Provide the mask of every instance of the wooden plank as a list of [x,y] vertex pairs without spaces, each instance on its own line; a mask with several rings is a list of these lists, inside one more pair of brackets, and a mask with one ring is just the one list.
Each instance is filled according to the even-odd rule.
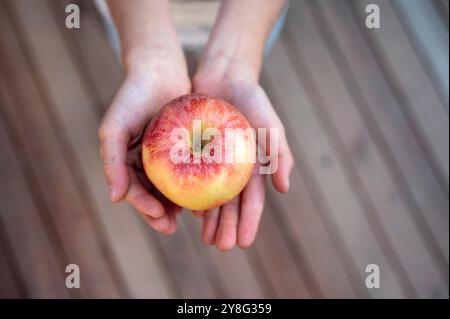
[[[225,253],[219,251],[214,247],[207,248],[207,252],[213,260],[226,287],[227,294],[226,298],[279,298],[283,296],[293,298],[306,298],[310,296],[298,270],[293,267],[291,256],[286,257],[286,249],[281,241],[276,224],[267,225],[263,220],[259,231],[260,235],[255,242],[252,248],[248,250],[243,250],[235,248]],[[200,233],[200,227],[198,224],[196,233]],[[286,277],[291,281],[287,284]],[[279,272],[284,267],[286,271]],[[276,260],[274,256],[279,257]]]
[[105,250],[112,250],[112,263],[117,268],[119,280],[123,279],[129,297],[148,297],[161,298],[174,296],[173,285],[167,269],[162,263],[159,247],[142,232],[142,221],[126,204],[114,205],[110,203],[107,193],[98,152],[96,133],[99,119],[71,57],[70,53],[58,31],[59,26],[55,24],[46,2],[42,3],[31,1],[15,1],[10,3],[12,14],[17,15],[27,23],[19,25],[17,30],[27,41],[26,50],[32,53],[32,61],[37,73],[46,84],[45,89],[48,93],[47,105],[54,117],[52,122],[59,126],[60,133],[65,139],[66,152],[70,154],[68,161],[77,171],[80,180],[84,181],[83,189],[92,206],[100,228],[106,232]]
[[320,2],[322,8],[318,13],[322,12],[323,27],[327,29],[329,43],[333,43],[334,49],[334,57],[338,61],[337,65],[346,78],[345,82],[350,85],[349,89],[353,95],[361,115],[377,142],[390,167],[390,173],[400,189],[403,189],[405,201],[409,203],[410,211],[419,224],[424,236],[436,242],[444,259],[448,263],[449,238],[448,195],[444,194],[419,146],[414,138],[406,119],[390,89],[387,85],[365,40],[357,27],[353,18],[347,7],[330,3]]
[[[270,203],[275,206],[276,215],[275,219],[279,223],[287,242],[291,243],[290,250],[297,250],[296,260],[303,260],[303,268],[312,268],[306,272],[305,280],[310,281],[309,285],[314,297],[341,298],[352,298],[358,295],[362,297],[367,296],[361,289],[358,277],[352,274],[350,270],[352,261],[341,251],[338,255],[336,250],[341,250],[333,231],[334,225],[324,213],[317,203],[318,201],[311,198],[310,192],[315,192],[306,187],[309,178],[304,170],[303,159],[301,155],[303,151],[293,142],[297,137],[296,129],[291,127],[287,119],[290,115],[290,105],[281,103],[288,100],[297,105],[295,94],[288,99],[282,98],[288,95],[293,95],[293,90],[285,89],[285,82],[291,83],[291,74],[286,75],[286,70],[291,70],[295,67],[288,62],[282,48],[277,43],[276,47],[265,62],[262,78],[262,83],[272,102],[283,121],[296,158],[296,165],[291,172],[291,191],[282,198],[269,191]],[[287,39],[280,39],[285,43]],[[282,96],[281,100],[278,95]]]
[[[391,5],[385,1],[372,1],[364,0],[352,2],[352,12],[358,20],[358,24],[366,37],[389,84],[393,89],[403,111],[414,128],[415,136],[421,144],[434,168],[442,186],[448,193],[449,163],[449,121],[448,112],[442,104],[437,93],[426,75],[426,71],[418,59],[413,48],[409,42],[399,23],[395,17]],[[363,9],[370,3],[377,3],[383,13],[383,27],[374,32],[364,27],[365,14]]]
[[[364,297],[364,293],[354,286],[357,279],[352,276],[350,269],[346,269],[347,264],[353,261],[343,260],[349,256],[343,256],[339,245],[332,242],[333,235],[332,226],[326,221],[321,208],[317,208],[309,193],[311,190],[304,185],[308,183],[308,179],[304,174],[303,169],[295,167],[291,173],[290,182],[290,192],[281,198],[273,190],[269,190],[269,204],[272,208],[274,223],[278,223],[287,244],[287,248],[293,256],[297,265],[296,268],[301,269],[304,274],[305,282],[309,288],[313,298],[353,298],[358,295]],[[297,156],[297,165],[304,161]],[[289,136],[292,131],[291,127],[287,127]],[[294,146],[294,150],[298,153],[298,148]],[[274,102],[278,101],[271,95]]]
[[[279,268],[270,267],[272,262],[267,255],[275,255],[282,257],[283,244],[277,240],[279,237],[273,238],[277,225],[270,225],[270,227],[265,229],[265,235],[261,227],[259,239],[263,236],[264,240],[257,240],[252,249],[265,254],[256,259],[256,256],[252,256],[250,250],[245,251],[238,248],[233,249],[225,253],[217,250],[216,246],[207,248],[200,243],[201,225],[200,220],[195,220],[190,216],[184,216],[185,221],[189,228],[189,230],[199,252],[205,260],[204,264],[215,268],[220,281],[224,287],[222,290],[225,298],[272,298],[287,294],[292,297],[294,296],[304,298],[309,296],[301,277],[296,269],[291,269],[282,274],[279,274]],[[278,278],[288,276],[286,274],[291,274],[289,285],[285,286],[278,282],[275,282],[275,290],[267,282],[277,281]],[[286,258],[281,258],[277,260],[280,266],[285,262]],[[271,245],[265,245],[269,240]],[[293,288],[289,286],[295,286],[295,293]]]
[[220,274],[220,267],[216,264],[216,260],[212,258],[208,251],[208,247],[200,242],[201,228],[200,224],[203,219],[191,216],[191,211],[185,210],[183,215],[179,219],[186,231],[189,235],[191,241],[195,248],[197,256],[201,261],[202,267],[209,277],[213,278],[214,282],[214,293],[217,298],[230,298],[230,294],[226,284]]
[[[285,233],[295,237],[292,241],[298,245],[305,244],[298,250],[304,250],[306,259],[313,258],[312,267],[317,274],[317,279],[321,284],[323,292],[327,297],[355,297],[354,290],[361,297],[367,296],[366,289],[361,287],[361,279],[358,273],[353,272],[355,267],[353,259],[342,242],[341,234],[336,230],[336,226],[329,214],[328,209],[322,202],[325,202],[307,165],[307,160],[303,155],[307,151],[299,144],[294,142],[301,142],[298,137],[304,135],[298,129],[301,124],[295,122],[293,118],[303,118],[305,115],[294,110],[295,106],[307,103],[303,92],[298,93],[298,81],[293,73],[284,70],[294,70],[294,65],[289,63],[285,50],[282,45],[277,44],[267,60],[265,73],[270,74],[264,82],[270,96],[287,129],[287,135],[291,137],[291,143],[296,159],[297,168],[294,167],[291,177],[291,191],[284,200],[276,203],[292,216],[285,223]],[[333,161],[325,151],[317,157],[317,161],[325,167]],[[346,277],[352,280],[351,285],[355,287],[353,292]],[[281,221],[288,214],[283,214],[278,217]],[[323,244],[331,241],[333,248]],[[287,39],[283,38],[281,43],[286,43]],[[316,140],[315,145],[322,143]],[[306,189],[305,183],[310,188]]]
[[182,46],[191,50],[195,50],[202,49],[208,40],[209,32],[212,28],[216,19],[220,5],[220,1],[172,1],[171,6],[172,15],[176,26],[179,39]]
[[[25,298],[26,294],[21,286],[17,281],[17,274],[15,274],[13,270],[15,268],[11,264],[11,258],[14,258],[8,254],[6,250],[11,250],[6,248],[6,238],[2,238],[6,235],[1,220],[0,221],[0,299],[10,299]],[[0,210],[0,216],[2,213]]]
[[[280,225],[286,239],[290,243],[290,249],[298,252],[296,258],[299,262],[303,260],[307,281],[311,281],[308,285],[314,296],[320,296],[332,298],[351,298],[356,296],[355,290],[361,297],[365,295],[359,290],[359,283],[354,290],[352,281],[358,280],[351,272],[348,263],[352,263],[348,257],[337,253],[339,249],[338,240],[333,239],[334,227],[324,215],[324,209],[312,198],[310,193],[315,191],[305,185],[309,179],[304,168],[303,159],[300,155],[302,151],[296,144],[291,142],[295,154],[296,162],[290,177],[291,191],[282,198],[273,195],[269,196],[271,203],[281,211],[276,213],[276,220]],[[267,91],[281,118],[286,119],[289,115],[276,93],[283,95],[290,95],[291,91],[276,88],[275,83],[283,83],[291,77],[275,70],[285,70],[293,67],[286,65],[278,46],[269,57],[266,69],[263,74],[263,84]],[[287,120],[284,120],[287,136],[296,136],[295,130],[289,126]],[[297,99],[292,96],[291,101]]]
[[[313,187],[318,204],[322,205],[325,212],[333,242],[338,245],[338,254],[343,255],[346,262],[345,266],[352,276],[359,294],[369,294],[375,297],[402,297],[403,293],[396,271],[385,256],[380,244],[379,239],[368,224],[364,210],[356,196],[353,188],[347,178],[336,154],[315,114],[312,103],[306,95],[306,92],[293,70],[286,63],[288,59],[287,50],[281,45],[276,44],[273,50],[272,57],[277,51],[279,61],[278,68],[268,69],[270,75],[278,74],[277,81],[270,84],[277,96],[279,110],[285,125],[292,128],[291,135],[297,138],[290,143],[296,146],[295,154],[303,169],[311,176],[309,183],[317,184]],[[380,289],[367,291],[364,284],[364,270],[366,265],[375,261],[384,271],[388,284]],[[282,41],[291,41],[288,37]],[[299,63],[298,59],[295,63]]]
[[442,20],[447,27],[448,29],[449,21],[449,0],[434,0],[433,2],[434,6],[435,4],[436,10],[439,14]]
[[449,15],[449,1],[447,0],[436,0],[439,1],[441,3],[447,16]]
[[175,234],[168,236],[158,234],[158,238],[172,275],[174,278],[181,298],[216,298],[218,294],[215,279],[207,270],[206,266],[203,264],[183,219],[190,216],[183,216],[191,213],[184,210],[177,218],[178,228]]
[[[429,238],[423,238],[420,233],[419,225],[414,222],[387,168],[383,157],[359,113],[341,75],[337,69],[332,57],[333,48],[324,46],[327,39],[323,39],[318,29],[319,19],[311,9],[312,1],[300,7],[301,3],[293,4],[293,16],[303,23],[290,24],[296,47],[295,52],[301,55],[306,66],[298,70],[304,80],[311,82],[311,95],[320,121],[338,150],[345,170],[350,181],[358,188],[357,195],[365,209],[371,226],[378,237],[385,241],[386,245],[384,249],[389,249],[391,259],[395,264],[398,274],[413,284],[420,297],[431,297],[437,290],[444,295],[448,288],[442,281],[449,277],[444,261],[437,259],[429,250]],[[428,269],[427,274],[421,270]]]
[[63,27],[59,28],[63,33],[68,47],[69,47],[79,69],[88,90],[94,100],[99,113],[103,114],[108,107],[119,87],[122,80],[122,74],[118,62],[102,28],[100,18],[92,1],[86,0],[77,1],[67,0],[49,2],[53,10],[53,14],[59,26],[63,25],[65,18],[64,9],[68,4],[75,3],[80,6],[80,13],[81,14],[83,27],[75,31]]
[[[296,162],[290,178],[291,191],[282,198],[276,196],[270,197],[273,204],[284,212],[277,214],[277,220],[280,224],[290,248],[296,256],[297,261],[304,259],[311,269],[308,273],[306,279],[311,290],[314,295],[332,298],[346,298],[358,296],[365,297],[365,290],[361,290],[359,279],[351,270],[353,261],[342,246],[340,236],[336,231],[332,221],[327,215],[326,210],[321,204],[322,200],[310,195],[316,191],[312,188],[313,182],[308,174],[303,154],[304,150],[299,146],[298,130],[290,118],[290,110],[295,104],[303,102],[291,85],[297,81],[293,73],[284,71],[294,69],[287,59],[283,45],[277,43],[266,61],[262,81],[269,96],[284,124],[291,144]],[[285,39],[280,40],[284,43]]]
[[320,297],[316,291],[309,292],[316,287],[312,288],[307,284],[305,278],[310,274],[305,269],[304,261],[299,263],[295,260],[295,256],[286,243],[282,229],[276,219],[282,214],[288,213],[273,205],[273,201],[272,197],[282,195],[271,193],[267,198],[258,236],[255,242],[255,251],[258,256],[258,263],[264,268],[264,272],[268,275],[271,285],[274,289],[276,298],[303,298]]
[[443,105],[448,111],[449,101],[449,39],[448,26],[440,18],[432,1],[410,0],[398,0],[391,3],[403,27],[405,33],[413,44],[423,65],[439,94]]
[[184,216],[185,222],[192,237],[197,250],[202,257],[206,266],[214,268],[211,272],[215,272],[217,279],[221,284],[221,288],[218,296],[224,298],[264,298],[268,297],[270,293],[259,280],[258,276],[261,272],[260,267],[253,267],[249,260],[250,258],[247,252],[236,248],[226,252],[219,251],[215,246],[207,247],[201,241],[201,219],[195,218],[191,216]]
[[[0,146],[2,153],[0,160],[0,176],[2,176],[2,183],[0,183],[0,221],[3,225],[5,230],[4,236],[8,236],[10,242],[14,243],[12,249],[17,257],[18,271],[23,279],[28,292],[28,296],[32,298],[62,298],[70,296],[65,286],[65,278],[63,274],[65,267],[64,260],[56,260],[61,256],[60,243],[52,242],[45,232],[49,231],[42,222],[37,208],[34,204],[27,183],[24,178],[25,173],[19,165],[20,161],[15,153],[15,149],[20,148],[20,145],[13,145],[6,132],[7,123],[3,115],[3,109],[0,109]],[[6,93],[0,80],[0,106],[11,102],[4,98]]]
[[78,192],[74,183],[74,178],[67,166],[66,161],[61,150],[55,147],[58,143],[47,117],[43,101],[33,81],[29,68],[22,53],[12,28],[6,19],[2,19],[3,26],[0,31],[2,33],[0,49],[2,52],[1,75],[14,105],[8,104],[4,105],[4,109],[21,142],[24,146],[24,153],[26,163],[32,168],[31,177],[43,194],[45,203],[51,213],[58,232],[58,238],[64,245],[69,262],[78,264],[82,271],[84,280],[80,290],[82,296],[97,296],[114,297],[118,296],[118,291],[112,276],[111,271],[104,257],[104,252],[98,243],[99,239],[88,217],[89,209]]

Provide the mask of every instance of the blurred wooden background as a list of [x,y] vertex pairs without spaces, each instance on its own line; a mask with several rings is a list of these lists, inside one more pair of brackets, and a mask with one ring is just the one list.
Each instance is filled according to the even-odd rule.
[[[339,1],[292,1],[284,30],[266,61],[261,80],[285,125],[296,160],[289,195],[275,194],[270,185],[265,211],[256,244],[245,252],[239,249],[224,253],[200,243],[200,221],[188,213],[181,214],[179,231],[170,238],[153,233],[127,203],[115,205],[109,202],[98,152],[97,129],[101,117],[121,82],[121,73],[106,39],[98,13],[90,1],[48,0],[0,0],[0,297],[194,298],[203,297],[374,298],[432,297],[449,298],[449,214],[448,1],[361,0]],[[81,10],[81,29],[66,30],[64,7],[69,3],[79,3]],[[378,3],[381,9],[381,28],[369,30],[364,27],[365,8],[368,3]],[[70,263],[79,264],[81,271],[81,289],[65,289],[65,266]],[[373,263],[379,265],[381,272],[381,288],[372,290],[365,287],[365,266]]]

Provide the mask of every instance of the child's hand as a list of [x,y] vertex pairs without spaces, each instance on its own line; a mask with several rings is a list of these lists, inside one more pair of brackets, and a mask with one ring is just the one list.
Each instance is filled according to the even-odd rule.
[[[220,58],[202,63],[193,81],[194,92],[207,94],[219,97],[235,105],[247,118],[251,126],[255,128],[266,128],[268,133],[270,128],[276,128],[278,132],[278,170],[272,174],[272,183],[279,192],[286,192],[289,188],[289,176],[294,161],[286,139],[283,126],[263,89],[258,85],[256,72],[250,67],[245,66],[237,61],[231,61],[224,58]],[[255,239],[264,204],[265,182],[265,175],[260,175],[257,164],[254,174],[240,195],[228,203],[219,208],[212,209],[205,212],[194,212],[198,216],[204,216],[202,238],[206,244],[214,244],[221,250],[229,250],[236,244],[242,248],[249,247]]]
[[190,82],[185,71],[185,64],[173,60],[167,55],[163,54],[159,57],[136,54],[130,68],[126,71],[127,75],[111,106],[105,116],[99,129],[100,147],[105,173],[110,190],[110,196],[112,201],[119,201],[125,198],[139,211],[148,224],[156,230],[166,234],[174,233],[176,227],[176,214],[181,208],[161,196],[150,183],[144,173],[140,157],[140,147],[142,134],[151,118],[164,103],[176,97],[190,92]]

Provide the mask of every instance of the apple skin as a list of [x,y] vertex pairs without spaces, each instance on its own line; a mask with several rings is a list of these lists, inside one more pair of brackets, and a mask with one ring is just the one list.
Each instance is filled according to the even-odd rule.
[[[175,163],[171,160],[170,151],[175,142],[171,140],[171,133],[173,129],[182,127],[188,130],[192,135],[194,120],[202,120],[202,127],[215,127],[221,132],[223,145],[225,145],[225,128],[232,128],[244,129],[251,128],[246,118],[233,106],[225,101],[209,96],[201,94],[188,94],[179,97],[167,103],[149,123],[143,137],[142,148],[142,157],[143,165],[146,175],[156,188],[166,197],[179,206],[194,210],[205,210],[220,206],[229,201],[239,194],[248,182],[255,166],[254,162],[207,162],[202,158],[200,163]],[[234,154],[240,153],[246,156],[255,151],[255,139],[240,139],[238,146],[234,149]]]

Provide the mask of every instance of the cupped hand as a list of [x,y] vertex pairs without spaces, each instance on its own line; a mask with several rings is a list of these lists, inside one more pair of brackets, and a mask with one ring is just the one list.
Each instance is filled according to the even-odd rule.
[[[202,93],[222,98],[237,107],[247,118],[253,128],[266,128],[268,133],[271,127],[278,130],[278,168],[272,175],[272,183],[279,192],[287,192],[289,188],[289,177],[294,161],[285,134],[284,128],[265,92],[258,83],[257,76],[246,67],[232,61],[208,61],[197,73],[193,81],[193,90],[197,93]],[[260,174],[258,162],[253,174],[247,185],[242,192],[231,201],[223,206],[206,211],[194,212],[195,215],[203,217],[202,239],[205,244],[215,245],[222,250],[228,250],[237,245],[242,248],[250,247],[255,239],[264,205],[265,187],[265,175]],[[266,153],[270,153],[270,150],[266,149]]]
[[110,191],[110,199],[115,202],[125,199],[135,207],[143,218],[152,228],[165,234],[172,234],[176,229],[176,215],[181,209],[160,194],[151,184],[145,175],[140,157],[141,143],[142,134],[147,124],[155,113],[167,102],[181,95],[190,93],[191,89],[185,65],[165,59],[152,59],[139,57],[137,61],[145,61],[145,64],[134,65],[126,71],[126,76],[110,107],[104,117],[99,128],[100,151],[104,167],[104,171]]

